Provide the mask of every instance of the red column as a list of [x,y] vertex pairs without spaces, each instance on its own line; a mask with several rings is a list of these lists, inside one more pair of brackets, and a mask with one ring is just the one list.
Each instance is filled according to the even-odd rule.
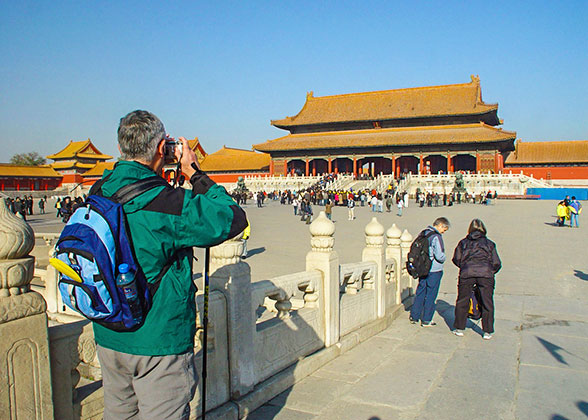
[[452,171],[452,159],[450,154],[448,152],[447,157],[447,173],[453,172]]
[[309,174],[309,161],[307,157],[305,160],[306,165],[305,166],[305,176],[308,176]]
[[288,163],[286,159],[284,159],[284,164],[283,162],[284,168],[284,176],[288,175]]
[[480,157],[479,153],[476,153],[476,173],[479,173],[480,171]]
[[269,168],[270,176],[273,176],[274,174],[274,163],[273,159],[270,158],[270,163]]
[[424,174],[425,173],[424,168],[423,160],[423,156],[424,155],[420,154],[420,158],[419,171],[420,174]]
[[328,173],[331,173],[332,171],[332,160],[329,156],[328,161]]
[[494,155],[494,173],[498,173],[499,169],[498,168],[498,152],[496,151]]
[[391,172],[394,177],[396,173],[396,161],[395,156],[392,156],[391,161]]
[[355,156],[353,159],[353,171],[354,177],[357,177],[357,161]]
[[316,176],[316,163],[313,159],[312,168],[312,172],[313,176]]
[[498,155],[498,165],[499,171],[502,171],[504,168],[504,157],[500,152]]

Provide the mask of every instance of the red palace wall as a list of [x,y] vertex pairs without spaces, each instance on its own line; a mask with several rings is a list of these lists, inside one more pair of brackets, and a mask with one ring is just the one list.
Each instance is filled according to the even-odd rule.
[[531,176],[531,174],[534,178],[541,179],[588,179],[588,166],[549,167],[524,167],[506,166],[502,171],[506,173],[510,171],[513,173],[520,173],[522,169],[524,175]]
[[61,183],[61,178],[44,179],[36,180],[33,178],[22,178],[18,179],[8,178],[0,178],[0,191],[18,191],[51,190],[56,189]]

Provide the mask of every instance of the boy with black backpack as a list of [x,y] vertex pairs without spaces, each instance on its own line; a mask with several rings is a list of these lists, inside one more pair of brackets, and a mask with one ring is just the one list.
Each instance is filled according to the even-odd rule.
[[428,327],[436,325],[432,320],[435,309],[435,303],[443,274],[443,264],[446,258],[442,236],[449,228],[450,224],[447,218],[441,217],[435,220],[432,226],[429,226],[419,234],[412,244],[406,262],[408,272],[415,278],[419,278],[419,283],[415,294],[415,298],[410,313],[410,321],[414,324],[420,320],[422,327]]

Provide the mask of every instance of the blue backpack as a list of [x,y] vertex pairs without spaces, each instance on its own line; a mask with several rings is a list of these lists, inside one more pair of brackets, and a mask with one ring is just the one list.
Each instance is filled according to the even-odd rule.
[[115,331],[134,331],[143,324],[134,320],[123,292],[116,284],[119,264],[127,264],[134,273],[139,299],[142,309],[144,319],[152,304],[152,299],[161,279],[171,264],[167,264],[154,282],[149,283],[135,258],[130,235],[123,210],[123,205],[145,192],[157,186],[169,185],[163,178],[156,176],[143,179],[122,188],[109,198],[103,197],[101,190],[102,184],[109,178],[110,174],[93,186],[84,204],[75,210],[62,232],[56,246],[55,258],[51,263],[60,272],[58,286],[64,303],[90,320]]

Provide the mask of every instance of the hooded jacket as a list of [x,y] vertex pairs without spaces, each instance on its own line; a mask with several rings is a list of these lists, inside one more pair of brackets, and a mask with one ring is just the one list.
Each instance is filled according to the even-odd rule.
[[501,268],[501,261],[497,252],[495,243],[488,239],[482,231],[475,230],[460,241],[455,249],[452,261],[456,266],[460,268],[459,278],[494,278],[494,276]]

